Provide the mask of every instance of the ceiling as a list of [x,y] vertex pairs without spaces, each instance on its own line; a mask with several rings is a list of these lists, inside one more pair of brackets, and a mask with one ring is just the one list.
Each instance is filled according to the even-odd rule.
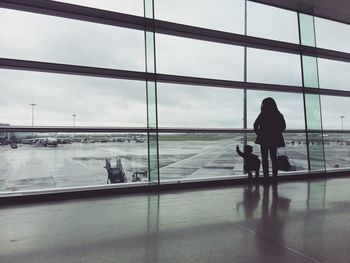
[[321,17],[326,18],[333,20],[350,24],[350,0],[252,0],[255,2],[263,3],[279,7],[310,14]]

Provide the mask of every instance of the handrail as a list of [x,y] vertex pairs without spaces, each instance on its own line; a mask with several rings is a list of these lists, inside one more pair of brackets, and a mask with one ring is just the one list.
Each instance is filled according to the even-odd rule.
[[[175,127],[163,127],[156,129],[157,128],[137,127],[118,127],[76,126],[77,127],[69,126],[23,126],[9,125],[5,126],[0,126],[0,132],[72,132],[105,133],[124,133],[128,132],[133,133],[140,132],[144,133],[148,132],[169,133],[254,133],[254,129],[227,128],[197,128]],[[309,133],[350,133],[350,130],[345,130],[331,129],[321,130],[314,129],[306,131]],[[307,132],[303,129],[288,129],[283,132],[286,133],[304,133]]]

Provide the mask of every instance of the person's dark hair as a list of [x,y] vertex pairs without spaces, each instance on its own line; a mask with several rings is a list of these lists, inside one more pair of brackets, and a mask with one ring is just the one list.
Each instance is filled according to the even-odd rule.
[[274,99],[270,97],[266,97],[262,102],[261,107],[261,113],[279,113],[279,111],[276,103]]
[[249,145],[245,145],[244,148],[244,153],[249,154],[251,154],[253,151],[253,147]]

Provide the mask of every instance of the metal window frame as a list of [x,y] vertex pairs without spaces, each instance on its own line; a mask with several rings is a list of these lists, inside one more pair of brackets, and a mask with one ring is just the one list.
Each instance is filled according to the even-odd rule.
[[226,32],[182,24],[137,16],[111,11],[65,3],[45,0],[0,0],[0,8],[5,8],[59,17],[121,27],[139,30],[153,31],[164,34],[214,42],[263,49],[273,51],[280,51],[285,53],[300,54],[341,61],[350,62],[350,53],[321,48],[312,47],[279,41]]
[[[41,0],[0,0],[0,8],[5,8],[52,16],[96,23],[127,28],[135,30],[147,31],[181,37],[240,46],[246,48],[256,48],[264,50],[282,52],[301,56],[303,55],[346,62],[350,62],[350,53],[326,49],[279,41],[220,31],[154,19],[94,8],[53,1]],[[125,79],[140,81],[153,81],[157,83],[169,83],[216,87],[217,88],[228,88],[244,90],[254,90],[325,95],[345,97],[350,97],[350,91],[330,89],[326,88],[312,89],[296,86],[258,83],[243,81],[238,81],[193,77],[115,69],[104,68],[24,60],[16,59],[0,58],[0,68],[30,71],[100,77],[106,78]],[[167,128],[127,127],[78,127],[48,126],[0,126],[0,131],[15,132],[79,132],[102,133],[135,133],[139,132],[146,133],[154,132],[158,134],[165,133],[230,133],[234,134],[241,133],[253,133],[253,129],[225,129],[203,128],[177,128],[171,127]],[[308,130],[309,133],[350,133],[350,130]],[[307,129],[290,129],[286,133],[305,133]],[[293,10],[299,15],[300,10]]]

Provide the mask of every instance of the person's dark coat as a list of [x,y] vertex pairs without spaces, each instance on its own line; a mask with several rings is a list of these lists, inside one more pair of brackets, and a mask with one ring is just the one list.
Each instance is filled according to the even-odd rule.
[[272,147],[285,147],[285,142],[282,133],[286,128],[286,124],[284,118],[282,114],[278,112],[271,114],[264,113],[260,113],[254,123],[254,130],[257,136],[255,143],[265,146]]

